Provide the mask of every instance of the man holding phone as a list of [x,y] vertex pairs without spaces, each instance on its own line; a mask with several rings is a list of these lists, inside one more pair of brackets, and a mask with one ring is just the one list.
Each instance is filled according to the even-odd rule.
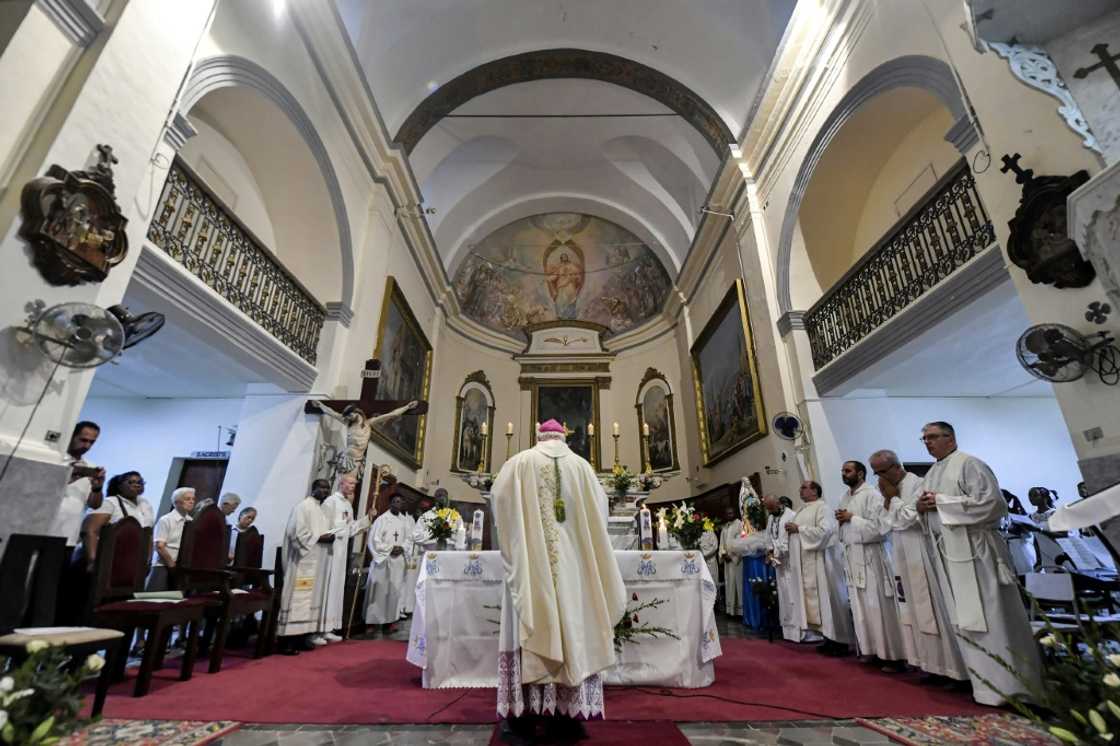
[[51,535],[65,536],[68,547],[74,548],[78,543],[83,516],[87,508],[94,509],[100,507],[103,497],[102,490],[106,474],[104,469],[95,466],[84,459],[85,454],[94,446],[100,434],[100,427],[92,421],[80,421],[75,427],[67,449],[67,462],[71,467],[70,479],[52,526]]

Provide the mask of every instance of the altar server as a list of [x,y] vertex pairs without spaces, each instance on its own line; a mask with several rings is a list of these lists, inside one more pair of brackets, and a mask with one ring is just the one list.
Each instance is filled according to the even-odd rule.
[[800,592],[795,610],[795,622],[804,635],[809,631],[826,639],[818,649],[822,654],[834,656],[845,655],[853,638],[846,586],[843,574],[843,561],[837,541],[837,526],[832,512],[822,498],[822,488],[817,482],[807,481],[801,484],[800,495],[805,505],[786,526],[792,565],[798,565]]
[[890,450],[881,450],[871,455],[869,462],[873,472],[878,478],[878,488],[887,507],[887,517],[892,529],[892,556],[894,571],[901,588],[898,595],[900,620],[909,663],[934,677],[944,677],[959,681],[968,681],[968,675],[951,623],[947,606],[937,579],[935,564],[938,560],[935,547],[926,534],[926,517],[916,509],[923,479],[903,468],[896,453]]
[[609,501],[591,465],[566,446],[564,425],[551,419],[539,426],[536,445],[505,462],[493,485],[493,506],[508,590],[507,599],[519,618],[509,641],[503,641],[500,654],[512,659],[499,667],[498,715],[513,718],[505,725],[523,738],[533,738],[538,723],[524,716],[545,714],[546,709],[566,719],[544,725],[552,735],[577,737],[582,729],[575,719],[604,716],[602,672],[616,664],[613,629],[626,612],[627,596],[608,533],[606,512]]
[[769,516],[767,527],[768,548],[767,553],[767,562],[775,569],[779,606],[779,621],[784,639],[794,642],[803,642],[803,633],[796,621],[796,611],[804,604],[799,599],[801,592],[799,577],[799,562],[796,566],[791,563],[789,555],[789,535],[786,530],[786,524],[793,520],[795,515],[794,511],[781,503],[773,494],[764,496],[763,501]]
[[[1007,546],[997,528],[1008,510],[993,472],[982,460],[958,450],[953,427],[945,422],[932,422],[923,427],[922,438],[929,453],[937,460],[926,475],[917,504],[918,511],[927,515],[930,534],[938,549],[937,575],[960,641],[960,650],[972,678],[974,700],[992,706],[1003,704],[1005,696],[1027,692],[1019,677],[1031,682],[1036,690],[1040,685],[1040,661]],[[1018,673],[1018,678],[990,656],[997,656]],[[983,683],[982,678],[993,685],[994,689]]]
[[835,514],[839,529],[839,538],[843,548],[851,609],[859,651],[864,662],[880,665],[885,673],[899,673],[905,670],[906,651],[896,605],[894,572],[884,542],[891,530],[881,494],[866,482],[867,468],[859,461],[847,461],[842,466],[841,477],[847,489]]
[[279,613],[277,635],[282,638],[279,650],[286,654],[294,654],[301,650],[313,647],[305,636],[317,632],[320,616],[321,593],[317,590],[326,580],[326,547],[335,541],[328,528],[321,504],[330,492],[330,482],[324,479],[316,479],[311,486],[311,495],[302,500],[292,509],[285,531],[283,543],[283,560],[284,580]]
[[411,527],[403,510],[403,498],[398,494],[391,498],[389,510],[378,517],[370,530],[367,546],[374,557],[369,569],[366,591],[367,602],[365,620],[367,624],[384,625],[387,631],[392,631],[392,627],[401,617],[401,596],[405,589],[407,557],[412,551]]
[[349,539],[370,527],[371,517],[367,514],[357,521],[354,517],[352,501],[357,481],[353,475],[343,474],[338,478],[337,490],[323,501],[322,508],[328,528],[333,536],[333,541],[326,548],[326,579],[320,586],[320,619],[316,636],[311,641],[316,644],[316,638],[328,643],[340,641],[342,637],[334,633],[335,629],[340,630],[344,627],[344,601]]

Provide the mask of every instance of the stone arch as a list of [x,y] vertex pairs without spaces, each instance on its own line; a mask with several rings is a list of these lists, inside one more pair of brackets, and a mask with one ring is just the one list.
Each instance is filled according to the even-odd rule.
[[978,136],[971,126],[968,110],[950,66],[939,59],[921,55],[909,55],[892,59],[880,65],[865,75],[850,89],[833,109],[818,131],[801,163],[784,215],[777,251],[777,280],[779,311],[784,315],[792,310],[790,282],[791,251],[795,229],[804,196],[816,168],[833,139],[862,106],[878,95],[897,88],[910,87],[928,91],[938,98],[951,113],[955,123],[946,136],[963,154],[977,142]]
[[444,84],[422,101],[408,116],[393,139],[409,155],[427,132],[441,119],[471,99],[494,90],[514,84],[538,80],[568,78],[600,80],[633,90],[660,102],[678,114],[705,138],[722,161],[729,145],[735,139],[727,125],[710,105],[696,93],[675,79],[642,63],[609,53],[576,49],[547,49],[512,55],[479,65]]
[[258,92],[278,107],[287,117],[300,134],[319,167],[331,204],[336,222],[341,254],[341,318],[348,318],[354,299],[354,253],[349,221],[341,186],[325,146],[309,116],[295,97],[275,76],[254,61],[235,55],[224,55],[206,58],[195,65],[185,85],[179,111],[186,114],[208,93],[227,87],[243,86]]

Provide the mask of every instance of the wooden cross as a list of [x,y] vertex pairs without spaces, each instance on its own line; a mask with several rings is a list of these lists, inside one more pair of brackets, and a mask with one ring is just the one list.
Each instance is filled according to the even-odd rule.
[[1025,184],[1031,181],[1034,177],[1033,170],[1020,168],[1019,161],[1021,154],[1016,153],[1012,156],[1005,154],[1000,158],[1004,165],[1000,168],[1001,173],[1007,173],[1010,171],[1016,173],[1016,182],[1020,184]]
[[[380,361],[375,358],[366,361],[361,372],[362,382],[359,400],[309,400],[305,405],[305,414],[323,414],[317,406],[322,405],[340,413],[349,406],[357,406],[368,418],[383,414],[410,403],[406,401],[382,400],[376,399],[381,369]],[[415,415],[425,414],[428,410],[428,402],[419,400],[417,407],[406,414]]]
[[1117,63],[1120,58],[1120,54],[1110,55],[1107,43],[1099,43],[1091,48],[1090,52],[1098,57],[1100,61],[1094,65],[1080,68],[1074,72],[1074,77],[1078,79],[1084,79],[1091,73],[1099,69],[1105,69],[1119,89],[1120,87],[1120,67]]

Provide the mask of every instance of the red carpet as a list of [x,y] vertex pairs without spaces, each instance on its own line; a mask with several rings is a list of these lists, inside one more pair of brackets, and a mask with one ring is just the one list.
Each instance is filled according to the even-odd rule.
[[[658,746],[689,746],[690,742],[672,721],[640,721],[600,720],[586,723],[587,739],[579,742],[583,746],[590,744],[609,744],[613,746],[650,746],[654,743]],[[496,725],[489,742],[489,746],[503,746],[506,742],[500,739],[500,725]]]
[[[348,724],[409,723],[486,723],[495,721],[495,696],[493,690],[425,690],[420,687],[420,670],[404,661],[406,643],[389,641],[349,641],[293,657],[275,656],[257,660],[227,656],[221,674],[209,675],[201,661],[191,682],[178,682],[175,660],[154,675],[151,694],[139,699],[131,697],[132,678],[112,688],[104,710],[107,718],[218,720],[260,723]],[[676,689],[609,687],[606,693],[606,715],[611,720],[664,721],[668,715],[675,721],[738,721],[974,714],[992,712],[964,695],[917,684],[917,674],[887,675],[852,658],[834,659],[817,655],[812,647],[758,640],[724,639],[722,656],[716,660],[717,683],[705,689]]]

